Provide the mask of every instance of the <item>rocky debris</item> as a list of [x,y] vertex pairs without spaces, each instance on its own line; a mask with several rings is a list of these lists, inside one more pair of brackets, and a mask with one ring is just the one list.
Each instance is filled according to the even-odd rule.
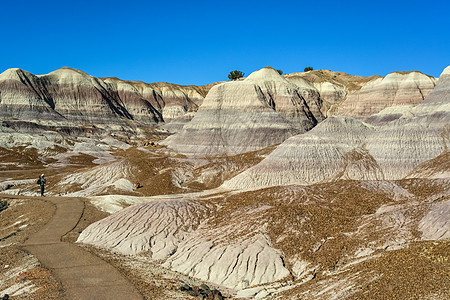
[[196,297],[200,299],[215,300],[220,300],[225,299],[220,291],[216,289],[211,290],[206,284],[201,284],[199,287],[195,286],[192,287],[187,284],[183,284],[179,289],[181,291],[185,292],[191,296]]
[[166,139],[163,143],[178,152],[184,154],[192,156],[210,156],[229,155],[261,149],[281,142],[291,136],[308,130],[315,126],[319,120],[324,119],[319,110],[316,106],[316,116],[312,113],[308,105],[295,84],[289,82],[279,75],[277,71],[268,67],[253,73],[243,81],[236,81],[219,84],[211,89],[200,108],[192,120],[184,126],[180,132]]
[[157,146],[157,143],[156,143],[152,141],[144,141],[142,144],[143,147],[152,147]]
[[133,190],[136,190],[142,187],[140,183],[139,182],[135,182],[133,185]]

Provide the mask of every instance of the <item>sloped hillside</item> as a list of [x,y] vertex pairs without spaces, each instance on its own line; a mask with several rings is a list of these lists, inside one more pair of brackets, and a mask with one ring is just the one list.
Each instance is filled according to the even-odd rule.
[[[436,89],[437,96],[433,90],[423,103],[413,108],[413,112],[408,115],[395,113],[383,118],[391,121],[377,124],[375,116],[372,120],[372,125],[349,117],[331,117],[321,123],[312,130],[304,134],[291,137],[270,154],[265,160],[229,181],[224,183],[223,187],[230,188],[255,188],[267,186],[294,184],[308,184],[339,179],[371,180],[394,179],[400,179],[406,176],[422,163],[435,158],[448,149],[449,136],[450,112],[448,104],[450,100],[450,82],[444,70]],[[392,113],[392,108],[387,110]]]
[[[275,69],[268,67],[252,73],[246,80],[224,83],[213,87],[208,94],[199,110],[191,121],[185,125],[181,131],[165,140],[164,144],[180,153],[195,156],[206,156],[229,155],[261,149],[271,145],[279,143],[291,136],[312,129],[323,117],[316,102],[307,103],[301,95],[298,87],[282,78]],[[310,111],[310,106],[315,108],[316,116]]]

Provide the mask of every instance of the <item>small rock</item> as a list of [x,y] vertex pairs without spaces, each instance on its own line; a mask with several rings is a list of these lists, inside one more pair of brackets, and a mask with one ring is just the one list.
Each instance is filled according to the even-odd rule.
[[211,295],[211,291],[209,287],[210,286],[208,286],[205,284],[201,284],[200,287],[200,289],[204,291],[205,293],[209,295],[210,293]]
[[181,291],[189,291],[193,289],[189,286],[189,285],[185,284],[178,289]]

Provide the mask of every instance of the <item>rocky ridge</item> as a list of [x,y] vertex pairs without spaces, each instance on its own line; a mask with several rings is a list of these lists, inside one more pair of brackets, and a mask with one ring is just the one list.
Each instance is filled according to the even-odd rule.
[[165,140],[164,144],[181,153],[194,156],[206,156],[229,155],[257,150],[283,141],[290,136],[312,129],[323,118],[317,102],[308,102],[301,95],[299,88],[281,77],[275,69],[268,67],[253,73],[244,80],[224,83],[213,87],[208,94],[199,110],[191,121],[185,125],[181,131]]
[[[304,134],[292,137],[284,142],[265,159],[255,166],[224,183],[223,187],[234,189],[258,188],[266,186],[271,186],[293,184],[309,184],[340,179],[367,180],[388,180],[404,178],[422,163],[435,158],[448,150],[450,115],[448,92],[450,84],[445,70],[440,79],[435,92],[431,92],[426,100],[421,104],[415,107],[410,115],[402,114],[392,114],[393,108],[387,110],[388,117],[381,112],[378,117],[372,119],[372,124],[365,123],[359,120],[348,117],[331,117],[321,123],[312,130]],[[386,120],[377,125],[376,120]]]
[[325,116],[338,115],[350,116],[364,119],[371,115],[379,112],[385,108],[398,105],[416,105],[422,102],[427,95],[432,91],[436,84],[437,79],[417,71],[405,72],[393,72],[384,77],[378,76],[363,77],[359,76],[349,75],[342,72],[335,72],[328,70],[320,70],[301,73],[293,73],[284,75],[285,78],[301,87],[304,97],[316,99],[321,99],[316,101],[321,102],[321,111]]
[[337,110],[336,114],[364,118],[368,117],[379,112],[385,108],[398,105],[416,105],[422,102],[434,88],[436,84],[436,79],[416,71],[410,72],[394,72],[387,75],[386,77],[374,79],[368,82],[357,91],[348,95],[348,96],[341,104]]
[[120,80],[116,78],[96,78],[81,71],[65,67],[44,75],[35,75],[19,69],[8,69],[0,75],[0,117],[9,122],[16,120],[60,128],[65,126],[75,128],[81,125],[120,130],[129,130],[135,127],[150,125],[172,120],[198,108],[210,87],[182,86],[165,83],[148,84],[141,82],[133,82]]

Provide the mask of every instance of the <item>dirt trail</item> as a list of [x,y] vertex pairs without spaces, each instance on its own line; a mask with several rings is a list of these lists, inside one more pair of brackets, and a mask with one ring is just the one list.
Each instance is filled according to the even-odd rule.
[[84,204],[80,199],[74,198],[52,197],[46,197],[45,199],[55,204],[56,208],[55,214],[49,222],[38,232],[32,235],[23,245],[26,250],[37,257],[44,267],[49,268],[61,282],[67,299],[144,299],[141,295],[126,278],[122,276],[118,270],[98,257],[71,243],[61,241],[61,237],[74,228],[78,222],[84,210]]

